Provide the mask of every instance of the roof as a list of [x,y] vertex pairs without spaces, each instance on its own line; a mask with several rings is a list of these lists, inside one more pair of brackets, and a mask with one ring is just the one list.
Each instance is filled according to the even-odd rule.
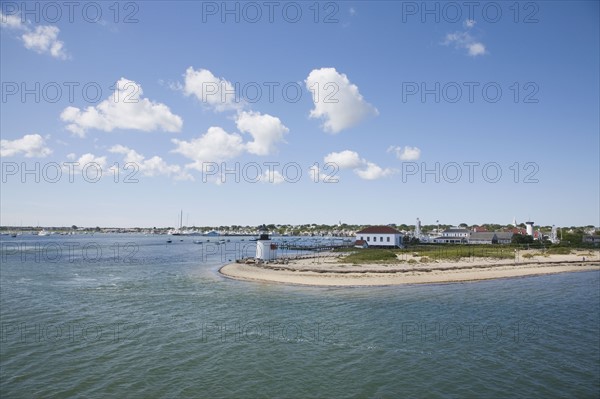
[[445,230],[444,229],[443,233],[469,233],[469,231],[468,229],[456,228],[450,228]]
[[401,232],[394,228],[387,226],[370,226],[357,232],[356,234],[402,234]]
[[472,233],[470,237],[470,240],[491,240],[495,237],[499,240],[510,240],[514,234],[510,232],[478,232],[476,233]]
[[492,240],[496,234],[497,233],[491,232],[476,232],[471,234],[470,239],[471,240]]

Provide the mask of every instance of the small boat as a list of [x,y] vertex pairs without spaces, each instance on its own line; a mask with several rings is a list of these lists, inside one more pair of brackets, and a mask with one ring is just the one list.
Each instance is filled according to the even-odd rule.
[[173,240],[169,239],[165,242],[170,243],[172,243],[172,241]]
[[50,233],[47,231],[43,229],[44,230],[39,231],[37,235],[40,236],[48,236]]
[[199,240],[193,240],[193,243],[196,244],[203,244],[203,242]]

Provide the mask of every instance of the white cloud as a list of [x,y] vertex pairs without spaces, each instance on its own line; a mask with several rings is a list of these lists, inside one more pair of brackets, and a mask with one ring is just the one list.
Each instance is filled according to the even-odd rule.
[[195,162],[185,166],[202,171],[204,162],[216,162],[234,158],[241,154],[245,149],[245,145],[241,136],[236,133],[228,133],[220,127],[210,127],[207,132],[198,138],[188,141],[173,139],[172,142],[177,146],[172,152],[179,153],[188,158]]
[[334,133],[338,133],[343,130],[354,126],[369,115],[377,115],[378,111],[370,104],[365,101],[359,91],[357,86],[351,83],[345,74],[338,73],[335,68],[323,68],[312,70],[305,81],[307,89],[311,91],[314,107],[310,113],[310,118],[319,118],[324,119],[323,129],[327,132]]
[[361,178],[367,180],[373,180],[383,178],[395,173],[394,169],[385,168],[385,169],[371,162],[367,162],[364,169],[355,169],[354,172]]
[[[324,163],[332,163],[341,169],[350,169],[361,178],[367,180],[373,180],[385,177],[395,173],[395,170],[387,168],[382,168],[372,162],[360,157],[358,153],[348,150],[338,152],[333,152],[324,157]],[[313,175],[319,171],[312,168]],[[322,180],[324,175],[320,174]],[[331,176],[327,178],[331,181]]]
[[204,69],[193,70],[193,67],[188,67],[184,76],[184,84],[180,89],[188,96],[193,95],[203,103],[214,108],[217,111],[222,111],[240,109],[242,104],[236,94],[234,85],[223,78],[219,78],[213,75],[211,71]]
[[56,26],[37,26],[34,31],[30,31],[22,35],[22,39],[26,48],[41,54],[47,53],[56,58],[63,59],[67,59],[68,56],[64,49],[64,43],[57,38],[60,31]]
[[358,153],[350,150],[347,150],[339,152],[333,152],[324,157],[324,163],[332,163],[336,165],[341,169],[352,169],[357,168],[363,166],[366,162],[365,160],[361,159]]
[[418,160],[421,154],[421,150],[417,147],[404,146],[404,148],[400,146],[390,146],[386,152],[394,152],[399,160],[408,161]]
[[76,160],[77,156],[73,153],[66,155],[70,162],[74,162],[74,164],[70,164],[64,165],[63,169],[66,171],[82,171],[87,165],[96,164],[95,168],[91,169],[90,174],[93,176],[99,170],[101,174],[100,176],[108,176],[111,174],[102,174],[102,172],[107,170],[106,168],[107,160],[106,156],[96,156],[92,153],[88,153],[84,154],[77,159]]
[[247,152],[258,155],[268,155],[274,152],[276,149],[275,145],[280,142],[284,142],[283,137],[289,130],[286,126],[282,124],[279,118],[266,114],[262,114],[250,111],[251,112],[242,112],[237,115],[236,122],[237,127],[241,132],[248,133],[252,136],[253,141],[246,143]]
[[471,43],[467,45],[467,47],[469,55],[474,56],[487,54],[486,53],[485,45],[479,42],[474,42],[476,43]]
[[193,180],[193,177],[182,169],[179,165],[168,165],[161,157],[157,156],[147,159],[141,154],[130,148],[120,145],[116,145],[109,149],[110,153],[125,154],[124,161],[126,163],[133,163],[137,165],[139,171],[142,175],[151,177],[158,176],[172,176],[177,180]]
[[4,28],[15,30],[24,31],[21,37],[25,48],[32,50],[40,54],[50,54],[52,57],[60,59],[67,59],[70,58],[64,48],[64,43],[57,38],[61,30],[57,26],[44,25],[36,26],[33,30],[26,24],[22,22],[21,17],[17,15],[5,15],[0,12],[0,26]]
[[264,183],[279,184],[283,183],[285,180],[284,176],[278,171],[270,169],[267,169],[263,174],[260,181]]
[[447,34],[442,44],[447,45],[454,45],[458,49],[466,49],[469,56],[473,56],[474,57],[486,54],[487,52],[485,45],[481,42],[477,41],[468,31],[475,26],[475,20],[466,20],[463,24],[467,31],[461,32],[457,31],[457,32]]
[[29,134],[31,135],[26,135],[19,139],[11,140],[6,140],[4,139],[0,140],[0,155],[3,157],[8,157],[17,155],[23,153],[25,157],[31,158],[32,157],[45,157],[51,154],[52,150],[46,146],[45,140],[40,134]]
[[0,27],[19,30],[29,30],[27,26],[21,22],[21,18],[17,15],[6,15],[0,12]]
[[116,89],[110,96],[95,107],[90,106],[83,110],[70,106],[64,109],[60,118],[65,122],[72,122],[65,127],[73,133],[84,138],[87,129],[96,129],[109,132],[115,129],[126,129],[146,131],[152,131],[160,129],[169,132],[180,132],[183,123],[181,117],[170,112],[169,107],[164,104],[151,101],[146,98],[141,98],[143,93],[141,85],[122,77],[117,83]]

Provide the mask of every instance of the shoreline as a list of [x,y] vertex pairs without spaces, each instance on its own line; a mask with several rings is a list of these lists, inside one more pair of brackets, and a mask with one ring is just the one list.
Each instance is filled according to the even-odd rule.
[[403,263],[385,264],[362,264],[356,265],[340,263],[337,256],[326,255],[319,257],[289,260],[286,264],[279,263],[259,264],[231,263],[220,267],[218,271],[224,277],[238,280],[265,283],[278,283],[291,285],[320,286],[332,287],[337,286],[355,287],[362,286],[383,286],[413,284],[439,284],[481,281],[495,279],[527,277],[579,271],[600,271],[600,260],[596,258],[592,260],[583,261],[580,255],[553,255],[539,259],[535,259],[517,263],[511,260],[503,260],[485,263],[483,259],[473,262],[464,261],[427,263],[414,266]]

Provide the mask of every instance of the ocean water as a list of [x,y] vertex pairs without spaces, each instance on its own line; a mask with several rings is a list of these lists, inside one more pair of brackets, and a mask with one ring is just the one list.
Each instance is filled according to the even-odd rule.
[[325,288],[236,281],[219,276],[217,268],[242,251],[252,252],[252,244],[235,237],[227,245],[193,244],[190,237],[167,244],[165,236],[119,235],[87,235],[79,236],[2,236],[0,274],[0,398],[68,398],[73,397],[188,398],[469,398],[532,397],[600,398],[600,272],[585,272],[468,283],[379,287]]

